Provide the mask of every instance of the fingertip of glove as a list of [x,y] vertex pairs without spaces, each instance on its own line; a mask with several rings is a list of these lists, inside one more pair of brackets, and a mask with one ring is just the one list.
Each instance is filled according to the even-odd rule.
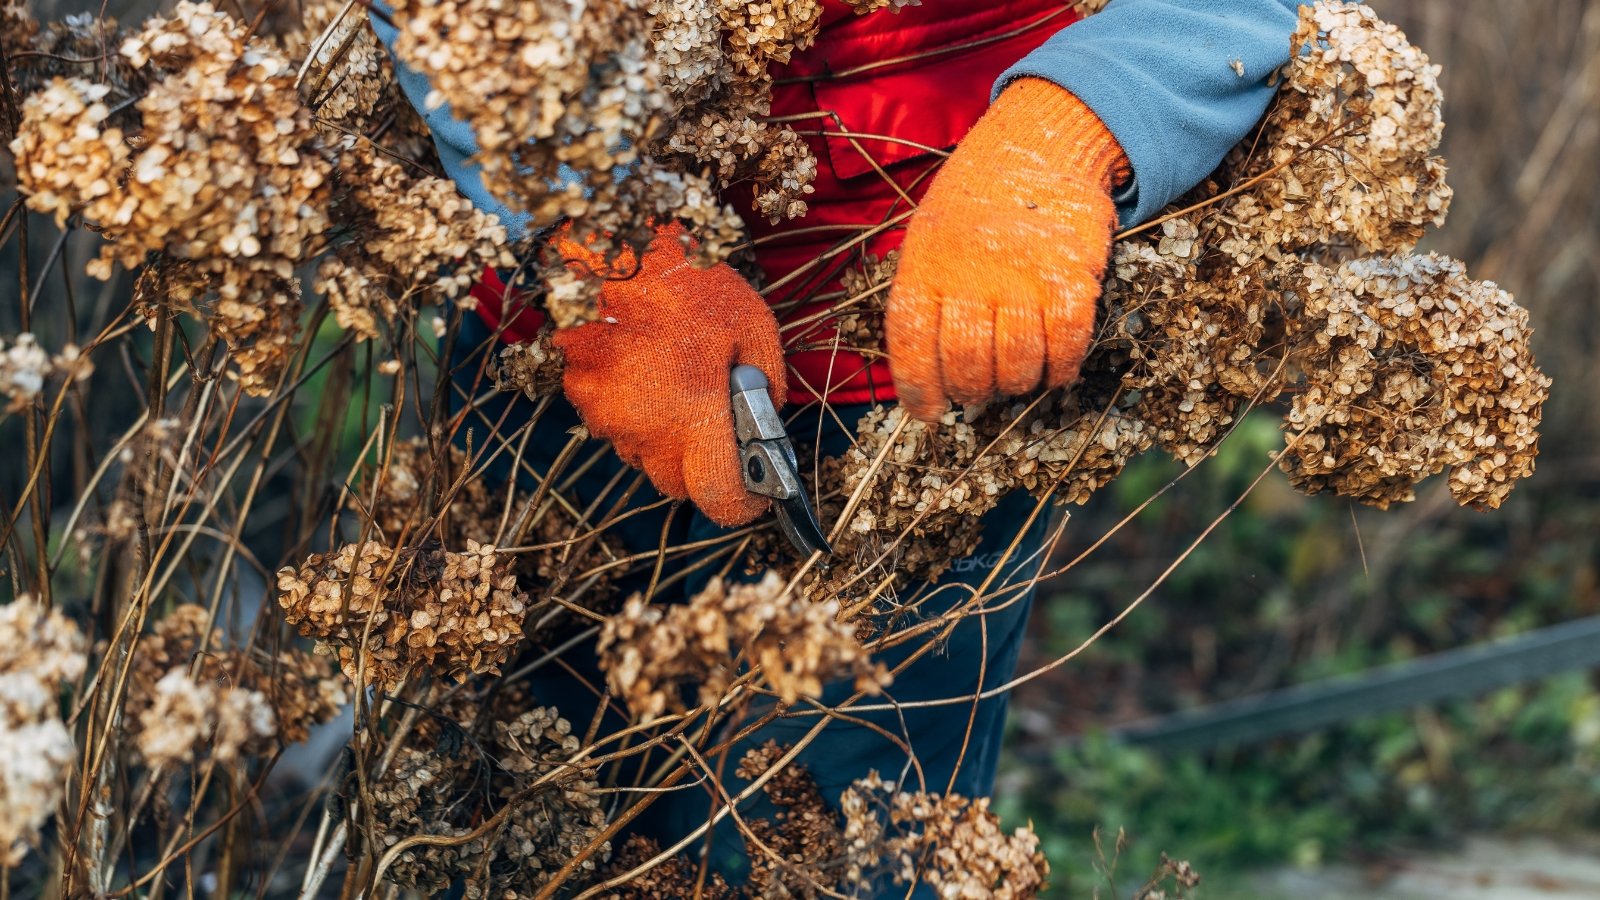
[[949,408],[949,401],[942,394],[930,395],[920,389],[912,387],[897,380],[896,384],[899,403],[913,419],[930,424],[937,423]]
[[697,501],[697,505],[705,516],[717,525],[726,528],[740,527],[756,520],[770,508],[771,501],[767,498],[746,493],[743,497],[731,497],[721,501],[707,502]]

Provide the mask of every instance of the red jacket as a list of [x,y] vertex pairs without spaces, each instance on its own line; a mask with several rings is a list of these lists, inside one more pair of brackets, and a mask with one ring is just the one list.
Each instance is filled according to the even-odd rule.
[[[810,303],[810,297],[841,290],[840,273],[858,262],[863,251],[878,257],[899,246],[905,230],[906,197],[919,200],[942,156],[926,148],[952,149],[988,107],[992,86],[1001,73],[1077,17],[1059,0],[935,0],[926,6],[858,16],[839,0],[824,0],[824,16],[815,46],[774,71],[773,116],[784,118],[802,133],[818,159],[819,169],[807,216],[773,225],[757,215],[748,218],[757,243],[757,259],[774,290],[768,293],[782,323],[794,323],[828,307],[829,302]],[[786,327],[783,336],[790,352],[790,402],[803,404],[824,396],[834,404],[893,400],[888,364],[880,354],[870,356],[834,346],[834,327],[822,320]],[[492,271],[472,292],[480,300],[479,313],[492,328],[498,325],[503,285]],[[543,314],[527,308],[505,328],[507,341],[528,340],[542,324]],[[724,198],[737,209],[749,209],[748,186],[734,185]],[[900,221],[874,235],[863,237],[898,216]],[[813,262],[833,250],[839,251],[820,264]]]

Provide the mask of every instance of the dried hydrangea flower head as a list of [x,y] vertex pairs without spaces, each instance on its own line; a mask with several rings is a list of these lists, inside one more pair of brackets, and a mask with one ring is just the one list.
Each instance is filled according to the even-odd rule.
[[[862,352],[883,352],[885,347],[883,320],[889,288],[898,267],[899,249],[888,251],[881,259],[864,252],[858,264],[841,273],[841,287],[846,297],[840,304],[842,312],[833,322],[836,337],[827,335],[827,346],[831,347],[836,339],[839,348]],[[821,331],[813,333],[802,333],[790,341],[790,346],[803,346],[827,333]]]
[[820,24],[821,6],[814,0],[780,0],[757,3],[706,2],[702,0],[657,0],[649,6],[654,19],[653,42],[667,94],[676,104],[670,131],[654,146],[654,151],[693,171],[710,165],[719,185],[750,183],[756,211],[774,221],[805,215],[804,195],[811,193],[818,163],[805,142],[786,124],[763,121],[770,111],[772,85],[768,69],[772,63],[787,63],[794,52],[810,47]]
[[[480,150],[476,155],[485,187],[511,209],[529,213],[531,230],[570,218],[579,234],[592,235],[610,250],[647,245],[653,221],[677,217],[691,222],[710,255],[736,237],[736,222],[716,201],[713,187],[697,175],[661,167],[640,151],[651,144],[672,104],[662,89],[659,66],[650,50],[650,20],[637,0],[614,0],[578,5],[552,0],[519,0],[509,5],[487,0],[455,0],[436,4],[396,2],[391,15],[399,30],[394,49],[399,58],[427,77],[432,88],[429,105],[449,104],[454,115],[472,126]],[[598,279],[576,277],[556,260],[549,260],[550,311],[560,326],[593,318],[592,301]]]
[[[0,5],[0,47],[4,47],[10,66],[8,74],[17,97],[25,97],[39,90],[56,77],[77,78],[103,84],[111,89],[107,97],[115,108],[141,95],[147,87],[148,77],[118,55],[105,56],[104,49],[118,47],[125,37],[114,18],[84,12],[66,15],[59,20],[40,24],[34,20],[22,0],[4,0]],[[112,115],[112,124],[137,122],[136,114],[130,109]],[[8,142],[14,136],[5,132],[11,123],[6,121],[0,128],[0,141]],[[10,177],[7,171],[0,179]]]
[[75,624],[53,609],[47,609],[31,595],[24,594],[0,607],[0,868],[16,867],[39,837],[39,831],[63,800],[77,754],[71,735],[60,717],[60,700],[64,687],[78,683],[87,667],[86,641]]
[[258,648],[228,647],[221,630],[210,625],[210,611],[196,604],[180,604],[156,621],[135,647],[124,706],[124,734],[144,763],[171,766],[191,761],[202,754],[224,763],[265,751],[275,740],[290,744],[308,739],[312,726],[332,720],[350,699],[346,684],[327,656],[316,656],[288,646],[271,653]]
[[[446,846],[422,846],[403,852],[386,872],[386,882],[435,892],[460,883],[469,898],[531,898],[573,857],[599,839],[607,823],[593,771],[572,763],[580,748],[570,723],[553,708],[536,706],[526,693],[509,686],[484,699],[462,692],[439,699],[396,753],[394,763],[370,785],[371,796],[384,814],[373,821],[372,840],[380,852],[408,837],[423,835],[462,837],[475,831],[494,814],[504,812],[502,824],[471,840]],[[582,863],[580,871],[591,872],[607,855],[608,844],[601,842],[598,854]]]
[[550,342],[553,332],[544,328],[534,339],[502,348],[488,375],[500,391],[518,391],[531,400],[554,395],[560,390],[564,371],[564,354]]
[[1135,238],[1117,246],[1107,287],[1108,327],[1102,337],[1125,348],[1132,363],[1124,383],[1141,397],[1132,413],[1151,425],[1161,446],[1191,465],[1209,453],[1246,404],[1268,403],[1290,390],[1289,444],[1281,460],[1294,485],[1310,492],[1330,490],[1379,506],[1411,498],[1418,480],[1451,468],[1450,488],[1462,504],[1495,507],[1533,466],[1541,408],[1549,383],[1533,362],[1526,313],[1495,285],[1472,281],[1458,262],[1408,254],[1427,226],[1442,224],[1451,197],[1436,150],[1442,131],[1436,65],[1366,7],[1321,2],[1303,10],[1285,83],[1262,126],[1257,155],[1240,145],[1200,195],[1230,183],[1245,188],[1195,213],[1163,222],[1158,238]]
[[171,670],[156,683],[153,702],[141,713],[136,740],[137,747],[144,760],[153,767],[169,767],[190,762],[202,751],[221,763],[236,762],[244,752],[259,753],[277,732],[277,724],[270,704],[261,692],[230,686],[224,686],[191,677],[185,665]]
[[54,371],[54,366],[47,352],[39,346],[31,333],[18,334],[10,348],[0,339],[0,396],[8,400],[7,410],[14,412],[26,407],[40,394],[44,387],[45,381]]
[[635,163],[654,126],[653,116],[668,106],[647,49],[647,21],[628,0],[577,5],[551,0],[521,0],[508,4],[466,0],[441,3],[395,2],[391,15],[399,30],[394,49],[398,57],[429,79],[431,108],[448,103],[457,117],[471,125],[479,146],[483,183],[512,208],[531,212],[535,229],[587,213],[588,202],[581,191],[560,189],[563,163],[584,178],[587,187],[604,192],[616,168]]
[[39,24],[30,12],[26,0],[0,0],[0,50],[4,50],[4,56],[8,61],[19,52],[31,50],[33,42],[39,31]]
[[348,134],[368,134],[378,122],[377,115],[399,98],[390,61],[371,29],[364,7],[333,0],[310,0],[300,3],[300,16],[279,40],[289,58],[302,62],[304,74],[301,80],[302,98],[317,118]]
[[[1241,177],[1281,166],[1278,177],[1264,179],[1251,201],[1239,201],[1234,205],[1262,208],[1263,218],[1242,243],[1222,240],[1221,251],[1236,258],[1264,252],[1290,252],[1322,245],[1352,245],[1366,252],[1410,251],[1427,227],[1443,225],[1451,196],[1442,159],[1433,154],[1443,133],[1438,68],[1396,28],[1362,5],[1323,2],[1304,9],[1292,42],[1289,82],[1263,124],[1271,139],[1267,153],[1235,173]],[[1227,213],[1214,221],[1226,230]]]
[[402,554],[375,541],[347,544],[331,555],[312,554],[298,570],[289,566],[278,571],[279,602],[286,612],[286,620],[336,653],[346,675],[355,682],[394,687],[416,667],[428,669],[441,677],[461,681],[473,674],[495,674],[520,642],[527,597],[519,590],[516,577],[493,547],[468,540],[465,552],[435,551]]
[[[777,811],[771,818],[744,817],[740,831],[751,866],[742,896],[779,897],[863,896],[863,891],[881,892],[889,885],[928,885],[939,897],[1031,899],[1043,888],[1049,869],[1033,830],[1022,826],[1006,834],[986,800],[901,790],[874,772],[854,782],[830,805],[805,765],[781,760],[790,748],[770,741],[745,751],[734,772],[747,782],[766,776],[761,789]],[[679,896],[693,893],[697,866],[683,857],[674,857],[626,886],[621,897]],[[653,843],[643,838],[630,842],[612,868],[625,873],[659,851]],[[720,880],[713,879],[708,897],[734,896]],[[641,891],[640,884],[668,891],[661,894]],[[687,882],[686,893],[669,890]]]
[[54,215],[62,225],[70,214],[79,213],[111,239],[88,269],[97,277],[109,279],[113,262],[136,269],[154,252],[184,263],[211,297],[210,324],[234,353],[238,378],[248,392],[269,392],[292,350],[301,304],[294,268],[313,254],[327,228],[333,162],[295,91],[295,70],[283,53],[262,40],[247,40],[247,26],[205,3],[181,2],[169,18],[152,18],[116,51],[131,65],[151,72],[152,84],[136,105],[142,124],[136,150],[118,128],[106,127],[108,85],[59,79],[24,103],[23,124],[12,146],[30,208]]
[[859,14],[865,14],[881,9],[886,9],[893,13],[898,13],[902,8],[921,5],[921,0],[844,0],[844,2]]
[[854,674],[860,688],[870,690],[887,682],[887,673],[870,662],[851,625],[840,621],[838,601],[811,602],[789,589],[779,575],[771,571],[754,584],[730,584],[716,577],[686,604],[652,605],[640,593],[629,597],[621,611],[605,620],[597,647],[611,689],[624,698],[636,718],[648,722],[668,710],[680,710],[679,686],[697,684],[701,704],[715,704],[737,679],[736,660],[761,666],[761,678],[786,705],[820,694],[827,679]]
[[1492,283],[1470,281],[1460,263],[1431,254],[1426,256],[1370,257],[1351,260],[1334,269],[1306,264],[1303,307],[1295,322],[1297,363],[1304,374],[1302,389],[1294,395],[1286,421],[1301,437],[1285,449],[1279,463],[1295,485],[1309,492],[1329,490],[1381,507],[1413,499],[1416,482],[1448,468],[1450,491],[1461,505],[1498,508],[1517,481],[1533,473],[1540,414],[1551,381],[1536,367],[1527,344],[1528,314]]
[[1039,836],[1021,825],[1008,834],[1002,829],[998,816],[989,809],[989,798],[970,799],[959,795],[901,791],[889,798],[891,826],[901,832],[884,843],[899,883],[927,882],[942,897],[989,897],[998,900],[1018,900],[1035,897],[1042,889],[1050,868],[1039,846]]
[[1025,487],[1036,496],[1079,503],[1122,471],[1127,462],[1153,444],[1147,424],[1116,406],[1120,380],[1091,367],[1075,390],[1001,403],[969,416],[950,411],[938,425],[915,421],[897,407],[872,409],[858,422],[856,440],[840,459],[828,459],[822,468],[823,521],[842,515],[844,498],[859,496],[846,528],[832,541],[836,557],[851,564],[808,572],[800,588],[807,597],[851,602],[863,598],[880,580],[899,587],[934,581],[956,560],[974,551],[981,537],[981,519],[1012,490]]
[[338,215],[357,238],[343,243],[318,266],[315,286],[327,299],[340,326],[363,338],[378,338],[381,324],[392,324],[401,311],[444,302],[473,303],[467,292],[486,266],[515,266],[507,245],[507,232],[495,216],[474,208],[447,179],[422,174],[361,142],[340,156],[340,182],[348,187],[338,206]]

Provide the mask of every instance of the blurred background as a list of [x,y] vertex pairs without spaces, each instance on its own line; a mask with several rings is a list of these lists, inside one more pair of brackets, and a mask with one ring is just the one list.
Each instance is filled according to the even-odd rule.
[[[1033,822],[1055,870],[1054,896],[1132,896],[1169,855],[1201,873],[1203,897],[1469,896],[1600,897],[1600,863],[1590,863],[1590,834],[1600,843],[1600,672],[1589,667],[1374,715],[1357,708],[1307,734],[1250,735],[1224,726],[1206,740],[1130,743],[1124,730],[1134,722],[1158,737],[1178,713],[1415,660],[1600,614],[1600,251],[1600,0],[1371,0],[1443,68],[1447,157],[1455,197],[1449,223],[1424,243],[1512,292],[1531,313],[1539,362],[1553,380],[1538,471],[1493,514],[1458,509],[1437,480],[1424,486],[1414,503],[1383,511],[1297,494],[1274,472],[1249,489],[1282,439],[1272,409],[1248,419],[1213,459],[1174,485],[1040,597],[1024,671],[1046,665],[1072,651],[1149,586],[1233,502],[1236,508],[1128,620],[1070,661],[1023,685],[1014,699],[1009,755],[996,803],[1013,823]],[[1175,463],[1151,453],[1074,515],[1062,563],[1077,555],[1180,473]],[[33,270],[86,260],[96,239],[80,231],[63,249],[39,239]],[[73,301],[96,322],[127,286],[77,280],[86,290]],[[39,19],[101,8],[99,2],[33,0]],[[160,7],[158,0],[113,0],[104,11],[134,22]],[[110,394],[92,417],[119,431],[128,417]],[[53,466],[65,478],[93,463],[82,447]],[[6,242],[0,268],[15,271],[14,242]],[[317,432],[309,410],[302,433]]]
[[[1116,730],[1130,723],[1391,664],[1600,614],[1600,187],[1600,1],[1371,0],[1442,68],[1446,158],[1455,196],[1448,223],[1422,246],[1464,260],[1473,277],[1497,281],[1531,311],[1537,360],[1553,380],[1537,473],[1492,514],[1457,508],[1438,479],[1423,486],[1415,503],[1380,512],[1330,497],[1299,496],[1274,472],[1246,494],[1281,439],[1276,413],[1263,410],[1200,466],[1040,597],[1025,671],[1066,655],[1149,586],[1232,501],[1245,499],[1128,620],[1070,662],[1020,688],[1013,703],[1011,754],[998,801],[1015,822],[1031,821],[1046,840],[1060,896],[1132,893],[1157,869],[1162,853],[1190,862],[1203,877],[1203,897],[1453,896],[1600,897],[1600,864],[1585,836],[1600,833],[1600,677],[1590,668],[1379,715],[1354,715],[1308,734],[1260,738],[1220,735],[1170,750],[1119,744]],[[1075,515],[1063,553],[1071,560],[1179,472],[1179,466],[1152,453]]]

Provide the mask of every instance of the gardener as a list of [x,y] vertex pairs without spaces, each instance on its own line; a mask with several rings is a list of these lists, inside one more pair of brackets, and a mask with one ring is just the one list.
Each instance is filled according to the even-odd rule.
[[[712,536],[761,516],[768,503],[744,490],[728,405],[728,360],[760,365],[802,415],[791,433],[818,436],[821,453],[839,453],[868,404],[899,402],[915,417],[933,422],[950,407],[1073,382],[1090,342],[1113,230],[1139,224],[1205,177],[1258,120],[1273,92],[1271,74],[1287,60],[1298,4],[1289,0],[1112,0],[1101,13],[1081,21],[1059,0],[939,0],[891,14],[856,15],[840,0],[827,0],[817,43],[777,75],[772,114],[818,123],[830,136],[807,138],[821,163],[808,216],[775,225],[752,220],[759,264],[771,282],[795,272],[838,243],[841,226],[886,223],[917,203],[909,222],[882,231],[860,249],[880,257],[898,246],[902,254],[886,312],[887,360],[834,346],[832,322],[811,322],[781,332],[768,301],[795,322],[814,311],[803,300],[838,287],[839,265],[802,272],[764,301],[731,267],[694,268],[672,235],[657,236],[632,283],[608,285],[601,297],[608,319],[557,333],[566,355],[565,392],[573,407],[544,414],[611,440],[620,459],[643,470],[664,495],[692,500],[700,513],[634,515],[611,532],[634,553]],[[830,724],[800,755],[830,799],[870,769],[930,791],[982,796],[991,792],[1006,705],[1005,693],[978,697],[1012,679],[1048,522],[1036,515],[1021,541],[1006,552],[1034,505],[1018,494],[989,514],[977,552],[924,592],[923,615],[938,615],[987,582],[991,609],[965,619],[940,647],[903,669],[888,692],[898,705]],[[425,80],[402,70],[402,84],[432,129],[448,172],[475,203],[510,218],[487,194],[471,161],[472,135],[447,109],[427,110]],[[457,356],[478,351],[497,328],[511,341],[531,338],[543,319],[531,309],[502,322],[502,289],[492,273],[476,293],[484,301],[464,329]],[[648,828],[667,844],[705,820],[714,803],[710,788],[658,796]],[[573,488],[582,505],[616,489],[617,462],[588,469]],[[815,718],[778,719],[747,742],[792,742],[815,725]],[[738,836],[726,827],[717,833],[717,863],[737,866]],[[535,687],[544,702],[594,695],[568,684]],[[922,648],[915,640],[881,657],[892,668]],[[532,448],[535,465],[548,465],[559,448]],[[849,697],[852,685],[833,685],[823,702]],[[699,573],[677,581],[682,591],[704,583]],[[392,44],[395,29],[375,20],[381,39]],[[587,722],[587,710],[561,707],[567,717]],[[737,792],[730,764],[723,778]]]

